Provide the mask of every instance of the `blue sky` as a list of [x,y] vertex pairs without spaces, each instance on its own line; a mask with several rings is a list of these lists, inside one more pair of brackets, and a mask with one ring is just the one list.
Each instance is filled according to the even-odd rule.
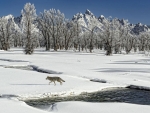
[[4,16],[9,14],[13,14],[15,16],[20,16],[21,12],[21,10],[27,2],[34,3],[38,15],[41,11],[42,13],[44,9],[49,9],[53,8],[58,9],[65,14],[66,18],[67,18],[71,19],[73,15],[79,12],[80,12],[84,13],[86,9],[88,9],[98,17],[98,16],[103,15],[106,17],[112,16],[113,18],[115,17],[127,19],[132,23],[137,23],[141,22],[141,23],[150,25],[150,0],[0,0],[0,16]]

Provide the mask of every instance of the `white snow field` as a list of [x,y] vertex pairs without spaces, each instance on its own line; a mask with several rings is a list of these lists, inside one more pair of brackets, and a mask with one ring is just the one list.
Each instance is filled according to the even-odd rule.
[[[150,87],[150,58],[142,54],[134,54],[124,55],[122,54],[110,56],[105,56],[104,52],[90,53],[82,53],[70,51],[46,52],[40,48],[36,50],[33,55],[25,55],[21,49],[12,49],[9,51],[0,51],[0,88],[0,113],[44,113],[48,112],[65,113],[78,113],[76,112],[85,113],[149,113],[150,109],[150,106],[146,105],[140,105],[124,103],[108,103],[74,102],[63,102],[57,103],[57,109],[50,111],[46,111],[34,108],[27,105],[23,102],[21,100],[38,98],[42,98],[50,96],[60,96],[75,95],[79,94],[83,92],[92,92],[101,90],[105,88],[118,87],[125,87],[129,85],[136,85],[146,87]],[[45,80],[47,76],[58,76],[65,80],[61,86],[57,81],[55,87],[52,82],[49,86],[49,81]],[[25,70],[10,68],[17,66],[28,66],[42,70],[48,73],[43,73],[35,71],[29,70]],[[104,80],[108,83],[103,83],[90,81],[91,79],[98,80]],[[51,72],[53,74],[47,74]]]

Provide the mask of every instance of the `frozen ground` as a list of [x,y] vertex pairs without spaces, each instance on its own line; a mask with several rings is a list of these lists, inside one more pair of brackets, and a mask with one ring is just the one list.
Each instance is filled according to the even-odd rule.
[[17,100],[14,100],[10,99],[12,100],[6,99],[0,99],[0,112],[3,113],[46,113],[48,112],[44,111],[28,106],[23,102],[21,102]]
[[[149,113],[150,108],[148,107],[150,106],[145,106],[137,105],[122,103],[93,103],[77,102],[61,102],[63,103],[58,103],[57,107],[55,109],[54,107],[54,112],[61,113]],[[66,112],[69,111],[71,112]]]
[[[129,85],[150,86],[150,65],[150,59],[142,54],[118,55],[109,56],[105,56],[103,52],[97,53],[89,53],[67,52],[63,51],[59,52],[47,52],[40,50],[36,50],[33,55],[24,55],[22,50],[17,49],[13,49],[7,52],[3,51],[0,51],[0,86],[0,96],[1,94],[0,102],[0,106],[3,106],[0,110],[1,113],[12,113],[13,110],[16,113],[24,110],[29,113],[43,113],[47,111],[42,111],[28,106],[24,103],[16,100],[19,99],[41,98],[49,96],[62,96],[78,94],[82,92],[91,92],[100,90],[104,88],[111,87],[124,87]],[[123,110],[123,113],[146,113],[150,110],[150,106],[135,105],[122,103],[95,103],[73,102],[62,102],[57,104],[57,110],[52,111],[50,112],[71,113],[75,113],[81,110],[83,112],[90,113],[94,112],[94,113],[102,111],[104,113],[119,113],[120,110]],[[48,76],[58,76],[67,81],[61,85],[58,82],[55,87],[54,84],[48,85],[49,81],[45,79]],[[11,66],[33,66],[41,70],[43,70],[52,74],[37,72],[37,71],[8,68]],[[90,81],[91,79],[100,80],[104,80],[108,83],[102,83]],[[110,106],[110,109],[107,107]]]

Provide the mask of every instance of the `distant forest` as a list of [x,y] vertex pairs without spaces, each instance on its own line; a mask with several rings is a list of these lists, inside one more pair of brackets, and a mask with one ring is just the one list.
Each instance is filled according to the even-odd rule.
[[55,9],[45,10],[39,15],[36,14],[36,10],[35,5],[27,2],[21,12],[21,16],[16,18],[11,15],[0,17],[0,49],[6,51],[13,47],[24,48],[25,54],[32,54],[35,48],[41,48],[39,47],[45,48],[45,51],[49,51],[52,50],[56,51],[61,50],[72,50],[81,52],[83,51],[92,53],[94,49],[102,50],[106,51],[106,55],[121,54],[124,50],[128,55],[131,51],[135,52],[140,51],[148,51],[149,53],[150,47],[150,31],[149,26],[143,25],[140,22],[136,25],[131,24],[126,20],[120,20],[117,18],[106,18],[102,15],[98,18],[93,15],[88,9],[84,14],[79,13],[73,16],[71,20],[66,19],[64,14],[58,10]]

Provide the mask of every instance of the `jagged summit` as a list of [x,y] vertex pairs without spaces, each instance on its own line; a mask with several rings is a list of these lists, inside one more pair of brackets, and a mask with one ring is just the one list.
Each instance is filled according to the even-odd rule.
[[118,19],[118,21],[119,21],[121,25],[125,25],[128,21],[129,20],[122,19]]
[[106,18],[102,15],[101,14],[98,18],[98,20],[102,23],[106,21]]
[[72,20],[77,20],[82,18],[86,18],[86,16],[91,16],[89,17],[95,18],[94,14],[89,10],[87,9],[83,15],[81,12],[78,13],[73,16]]
[[99,21],[97,17],[96,19],[96,17],[91,11],[87,9],[84,14],[80,13],[77,13],[77,14],[73,16],[72,20],[75,21],[76,21],[83,27],[84,31],[89,30],[90,30],[94,27],[96,26],[98,26],[96,27],[100,29],[102,26],[102,25]]
[[142,26],[142,23],[138,23],[135,25]]
[[[96,29],[96,31],[102,31],[104,27],[104,23],[106,23],[108,21],[107,18],[106,19],[104,15],[100,15],[98,18],[88,9],[86,9],[85,13],[81,13],[81,12],[78,13],[73,16],[72,21],[77,22],[81,25],[83,32],[91,30],[94,26]],[[122,26],[123,25],[127,25],[127,22],[131,31],[131,33],[138,35],[142,32],[146,32],[149,31],[150,33],[150,26],[144,25],[141,23],[133,24],[128,22],[128,20],[122,19],[120,19],[116,18]],[[15,17],[11,14],[9,14],[9,15],[1,17],[2,18],[6,18],[8,20],[13,21],[15,22],[15,26],[19,29],[22,17],[22,15],[17,17]]]
[[77,14],[73,16],[72,20],[77,20],[81,18],[83,18],[83,14],[81,13],[77,13]]
[[101,14],[99,18],[104,18],[102,19],[106,18],[102,15]]
[[20,24],[21,23],[22,15],[19,16],[14,18],[14,20],[16,24]]
[[[77,22],[82,26],[84,30],[82,31],[86,31],[88,28],[90,30],[94,27],[92,26],[97,26],[95,27],[101,31],[102,30],[103,30],[104,23],[108,22],[107,21],[107,17],[106,19],[104,15],[100,15],[98,18],[88,9],[87,9],[84,14],[80,12],[73,16],[72,20]],[[130,29],[132,33],[138,35],[142,32],[150,31],[150,30],[149,26],[145,25],[140,24],[142,23],[133,24],[129,23],[127,19],[120,19],[116,18],[119,22],[122,25],[126,25],[128,24]],[[86,30],[85,29],[86,27]]]
[[85,12],[85,14],[89,15],[94,16],[94,15],[91,11],[87,9]]
[[146,25],[141,24],[143,23],[137,23],[132,30],[134,33],[138,35],[142,32],[150,31],[149,27]]

